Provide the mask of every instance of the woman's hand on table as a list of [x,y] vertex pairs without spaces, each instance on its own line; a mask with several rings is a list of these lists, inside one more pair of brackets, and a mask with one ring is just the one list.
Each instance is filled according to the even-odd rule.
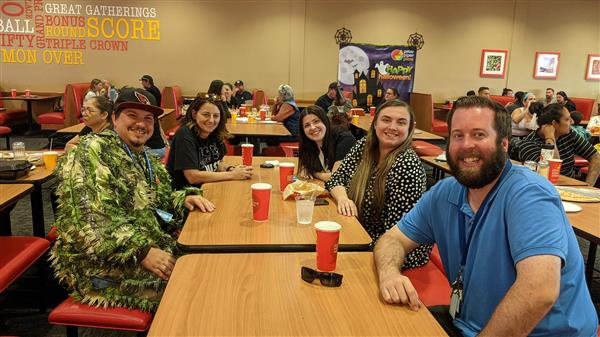
[[347,198],[341,198],[339,199],[337,204],[338,212],[339,213],[346,216],[358,216],[358,213],[357,208],[355,204],[351,199]]

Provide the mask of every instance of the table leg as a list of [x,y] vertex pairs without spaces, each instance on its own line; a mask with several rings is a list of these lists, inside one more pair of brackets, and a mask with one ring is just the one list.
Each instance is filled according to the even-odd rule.
[[585,275],[586,273],[586,282],[587,280],[588,289],[590,289],[592,283],[596,258],[597,245],[593,242],[589,242],[589,247],[587,259],[586,270]]
[[33,225],[33,232],[34,236],[41,237],[45,237],[45,231],[44,216],[43,207],[42,188],[41,184],[34,184],[34,187],[31,196],[32,219]]
[[11,224],[10,213],[12,209],[17,205],[13,204],[0,212],[0,223],[2,224],[0,227],[0,236],[11,236],[12,234]]
[[30,100],[26,100],[27,108],[28,119],[27,121],[28,129],[24,134],[28,136],[38,134],[37,130],[34,130],[35,124],[33,118],[32,105],[32,101]]

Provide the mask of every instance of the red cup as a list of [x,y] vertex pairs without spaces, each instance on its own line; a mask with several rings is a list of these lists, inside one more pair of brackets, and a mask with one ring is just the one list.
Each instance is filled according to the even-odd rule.
[[279,162],[280,184],[280,191],[283,192],[285,188],[288,184],[292,183],[295,165],[294,163],[286,162],[281,162],[280,164]]
[[17,96],[17,90],[15,89],[11,89],[11,97],[13,97],[13,98]]
[[320,221],[315,224],[316,236],[317,269],[321,271],[331,271],[335,270],[341,225],[332,221]]
[[253,220],[257,221],[264,221],[268,220],[269,210],[270,197],[272,186],[266,183],[256,183],[251,185],[252,193]]
[[26,97],[29,97],[31,93],[30,90],[31,89],[25,89],[25,92],[24,93]]
[[245,117],[246,115],[246,106],[241,106],[239,109],[239,113],[240,117]]
[[560,159],[550,159],[548,160],[549,166],[549,170],[548,179],[549,179],[551,183],[556,184],[558,181],[562,164],[562,160]]
[[373,106],[371,106],[369,110],[370,116],[370,117],[374,117],[375,116],[376,108]]
[[253,151],[254,145],[252,144],[243,144],[241,145],[242,151],[242,159],[243,165],[250,166],[252,166],[253,156]]
[[259,113],[260,115],[260,119],[261,121],[265,121],[266,119],[266,111],[263,109],[261,109]]

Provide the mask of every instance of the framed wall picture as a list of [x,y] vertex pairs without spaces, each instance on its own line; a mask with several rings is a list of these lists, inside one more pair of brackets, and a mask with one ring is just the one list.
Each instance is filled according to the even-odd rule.
[[480,68],[480,77],[489,77],[504,78],[506,72],[507,58],[508,53],[507,50],[495,50],[483,49],[482,52]]
[[534,78],[539,79],[556,79],[557,77],[559,66],[559,60],[560,52],[536,52],[535,57]]
[[600,80],[600,54],[588,54],[587,64],[586,69],[586,80]]

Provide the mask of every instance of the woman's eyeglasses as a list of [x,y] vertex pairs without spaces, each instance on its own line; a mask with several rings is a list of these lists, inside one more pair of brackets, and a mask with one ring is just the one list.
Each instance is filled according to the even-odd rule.
[[335,273],[327,272],[320,272],[310,268],[303,266],[301,270],[301,279],[309,283],[313,282],[315,278],[318,278],[323,286],[332,287],[337,287],[341,286],[342,282],[343,275]]

